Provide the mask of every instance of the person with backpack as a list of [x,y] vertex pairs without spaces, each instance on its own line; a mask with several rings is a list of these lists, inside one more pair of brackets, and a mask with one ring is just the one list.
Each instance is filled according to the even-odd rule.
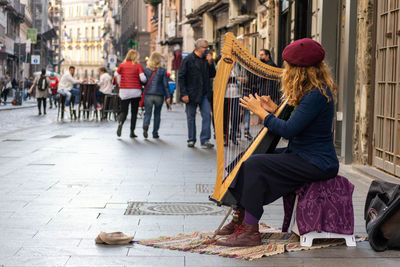
[[46,100],[49,96],[49,89],[50,81],[46,75],[46,71],[47,70],[43,69],[41,71],[41,75],[35,78],[32,86],[29,91],[32,92],[34,91],[35,98],[37,99],[38,111],[38,115],[42,115],[41,109],[41,105],[43,105],[43,114],[46,115],[46,108],[47,102]]

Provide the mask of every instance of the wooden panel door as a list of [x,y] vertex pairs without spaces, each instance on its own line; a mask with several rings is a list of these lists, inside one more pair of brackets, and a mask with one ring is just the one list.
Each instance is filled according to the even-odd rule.
[[376,67],[374,130],[374,158],[373,162],[376,167],[400,177],[400,51],[399,47],[400,43],[400,0],[378,0],[377,3],[377,10]]

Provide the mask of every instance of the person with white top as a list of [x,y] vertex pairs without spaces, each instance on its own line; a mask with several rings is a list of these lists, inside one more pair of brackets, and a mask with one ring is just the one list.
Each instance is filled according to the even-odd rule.
[[75,72],[75,67],[70,65],[68,73],[67,71],[62,77],[61,77],[59,85],[58,90],[57,92],[61,95],[67,96],[66,97],[66,101],[65,105],[67,108],[70,104],[70,101],[72,93],[76,95],[79,95],[79,91],[75,92],[78,90],[74,89],[73,88],[74,84],[82,83],[82,81],[77,79],[73,78],[73,76]]
[[113,87],[112,82],[112,78],[108,73],[106,68],[101,66],[98,70],[100,78],[97,80],[91,79],[93,83],[97,83],[98,87],[99,87],[97,91],[96,92],[97,105],[97,109],[101,109],[101,104],[104,95],[108,95],[112,94]]

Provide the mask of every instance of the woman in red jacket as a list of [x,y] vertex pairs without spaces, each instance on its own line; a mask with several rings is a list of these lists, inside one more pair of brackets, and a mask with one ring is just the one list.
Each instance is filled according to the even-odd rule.
[[118,66],[117,72],[120,77],[120,85],[119,96],[121,99],[121,109],[119,117],[119,123],[117,132],[117,136],[121,136],[122,126],[126,119],[129,107],[129,104],[131,104],[131,120],[130,137],[133,138],[137,137],[134,132],[136,124],[137,114],[142,92],[142,87],[141,83],[145,83],[147,80],[143,70],[142,66],[137,62],[139,58],[139,54],[136,50],[130,49],[125,57],[125,61]]

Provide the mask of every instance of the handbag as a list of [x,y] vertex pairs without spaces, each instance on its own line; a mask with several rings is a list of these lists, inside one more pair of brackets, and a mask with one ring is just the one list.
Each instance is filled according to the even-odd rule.
[[366,230],[368,234],[368,239],[371,246],[375,251],[383,251],[387,249],[400,249],[400,230],[398,226],[400,219],[400,184],[395,184],[378,180],[374,180],[370,186],[366,201],[364,213],[364,218],[366,221]]
[[143,107],[144,105],[144,100],[146,92],[157,70],[155,72],[154,70],[143,92],[139,103],[139,107]]

